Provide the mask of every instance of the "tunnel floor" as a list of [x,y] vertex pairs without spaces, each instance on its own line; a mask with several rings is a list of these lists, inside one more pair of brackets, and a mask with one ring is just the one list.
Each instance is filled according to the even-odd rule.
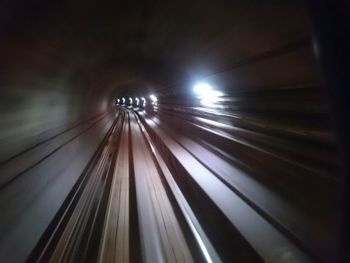
[[[209,132],[208,127],[173,116],[171,121],[163,122],[161,116],[137,107],[117,106],[115,120],[91,161],[80,177],[52,222],[29,257],[28,262],[226,262],[237,260],[241,262],[306,262],[312,260],[312,254],[301,246],[291,233],[299,230],[291,225],[281,225],[278,219],[290,216],[290,222],[301,222],[307,225],[307,219],[301,215],[298,219],[292,201],[279,198],[270,188],[247,174],[238,162],[234,163],[232,157],[210,144]],[[192,134],[185,133],[189,125],[196,125],[200,132],[191,128]],[[206,141],[199,139],[202,131],[207,137]],[[215,124],[215,121],[201,119],[206,123]]]

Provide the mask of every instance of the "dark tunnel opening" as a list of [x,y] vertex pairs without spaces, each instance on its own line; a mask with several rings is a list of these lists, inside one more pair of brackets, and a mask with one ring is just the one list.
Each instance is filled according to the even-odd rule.
[[348,139],[348,61],[349,6],[341,1],[240,1],[184,1],[93,1],[67,1],[13,0],[0,2],[0,120],[0,262],[348,262],[347,230],[349,144]]

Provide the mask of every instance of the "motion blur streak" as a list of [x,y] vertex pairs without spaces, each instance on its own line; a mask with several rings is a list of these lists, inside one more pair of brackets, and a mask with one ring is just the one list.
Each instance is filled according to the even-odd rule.
[[69,1],[10,0],[0,2],[0,121],[0,263],[43,262],[148,262],[336,262],[339,258],[339,227],[341,220],[341,197],[345,178],[336,145],[337,140],[331,126],[331,102],[326,94],[314,47],[323,48],[313,38],[312,23],[303,1],[256,0],[208,1],[185,0],[169,1],[117,1],[101,0]]

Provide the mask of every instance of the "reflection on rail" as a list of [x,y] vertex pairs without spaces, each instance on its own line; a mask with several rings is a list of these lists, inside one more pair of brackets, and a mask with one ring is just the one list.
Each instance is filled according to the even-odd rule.
[[[3,230],[2,245],[7,240],[10,245],[1,247],[1,255],[6,255],[27,228],[25,222],[36,217],[35,211],[46,206],[47,210],[39,212],[47,216],[48,227],[33,229],[38,240],[28,241],[19,252],[15,261],[26,258],[31,262],[233,262],[306,262],[321,258],[319,252],[328,236],[326,230],[316,238],[319,228],[309,210],[301,209],[301,201],[305,207],[312,207],[313,198],[322,198],[322,185],[313,187],[309,200],[304,200],[305,189],[316,175],[324,179],[329,188],[336,178],[329,178],[307,162],[299,162],[291,154],[283,154],[284,150],[273,147],[279,143],[267,134],[255,133],[226,121],[228,117],[236,123],[235,116],[224,116],[219,112],[192,107],[182,107],[181,112],[175,107],[155,107],[151,104],[149,109],[118,105],[112,123],[104,119],[114,113],[106,113],[74,127],[6,161],[0,168],[4,174],[0,179],[2,190],[0,200],[12,200],[15,192],[21,190],[16,202],[22,205],[24,196],[28,196],[30,212],[17,216],[24,210],[8,209],[8,205],[3,201],[0,205],[6,213],[1,225],[10,225],[10,218],[20,217],[13,229]],[[38,173],[39,168],[45,171],[46,162],[64,159],[64,147],[73,152],[78,136],[85,136],[88,141],[94,134],[89,135],[97,124],[108,132],[79,177],[72,167],[63,178]],[[61,200],[36,199],[40,192],[51,188]],[[308,176],[301,178],[288,171],[290,167]],[[28,168],[24,170],[10,163],[25,163]],[[275,164],[272,168],[265,165],[264,160],[274,160]],[[301,194],[292,195],[296,188]],[[313,213],[323,208],[314,207]],[[257,125],[253,122],[241,125]],[[286,182],[293,184],[292,190]]]

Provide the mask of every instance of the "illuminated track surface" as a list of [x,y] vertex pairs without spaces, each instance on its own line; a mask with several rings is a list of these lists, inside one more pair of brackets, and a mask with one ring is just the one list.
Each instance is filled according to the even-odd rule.
[[[159,119],[133,109],[120,107],[117,117],[98,150],[66,199],[63,205],[27,261],[34,262],[262,262],[310,262],[309,256],[260,213],[256,207],[249,202],[249,197],[259,197],[262,204],[268,199],[273,202],[273,196],[252,181],[242,179],[240,185],[231,180],[229,174],[236,173],[238,178],[243,177],[222,159],[188,138],[178,135],[169,128],[162,127]],[[243,192],[246,187],[253,187],[259,192],[254,196],[249,196],[249,191]]]
[[[93,118],[68,130],[8,161],[2,166],[1,197],[1,206],[5,216],[1,218],[2,232],[1,258],[9,262],[22,262],[24,257],[29,262],[262,262],[311,262],[318,258],[312,247],[318,247],[306,232],[312,230],[312,221],[299,210],[295,209],[290,201],[281,197],[235,164],[233,157],[211,144],[213,140],[219,141],[218,147],[225,146],[225,140],[231,140],[228,135],[183,118],[130,107],[118,107],[113,123],[105,118],[108,113]],[[108,131],[98,149],[81,174],[69,172],[68,177],[58,177],[54,174],[38,173],[57,159],[61,161],[65,154],[64,147],[74,147],[75,139],[87,135],[95,129],[96,123]],[[41,196],[43,189],[51,192],[48,199],[34,197]],[[39,218],[33,229],[28,229],[28,223]],[[9,209],[6,200],[12,200],[15,208]],[[58,200],[52,200],[52,190],[62,201]],[[239,147],[232,144],[237,152],[244,154]],[[10,219],[23,212],[14,223]],[[18,254],[8,253],[18,246]],[[30,168],[21,171],[24,162]],[[23,233],[29,233],[27,238],[22,241]],[[34,232],[40,242],[34,240]],[[209,124],[217,124],[208,120]]]

